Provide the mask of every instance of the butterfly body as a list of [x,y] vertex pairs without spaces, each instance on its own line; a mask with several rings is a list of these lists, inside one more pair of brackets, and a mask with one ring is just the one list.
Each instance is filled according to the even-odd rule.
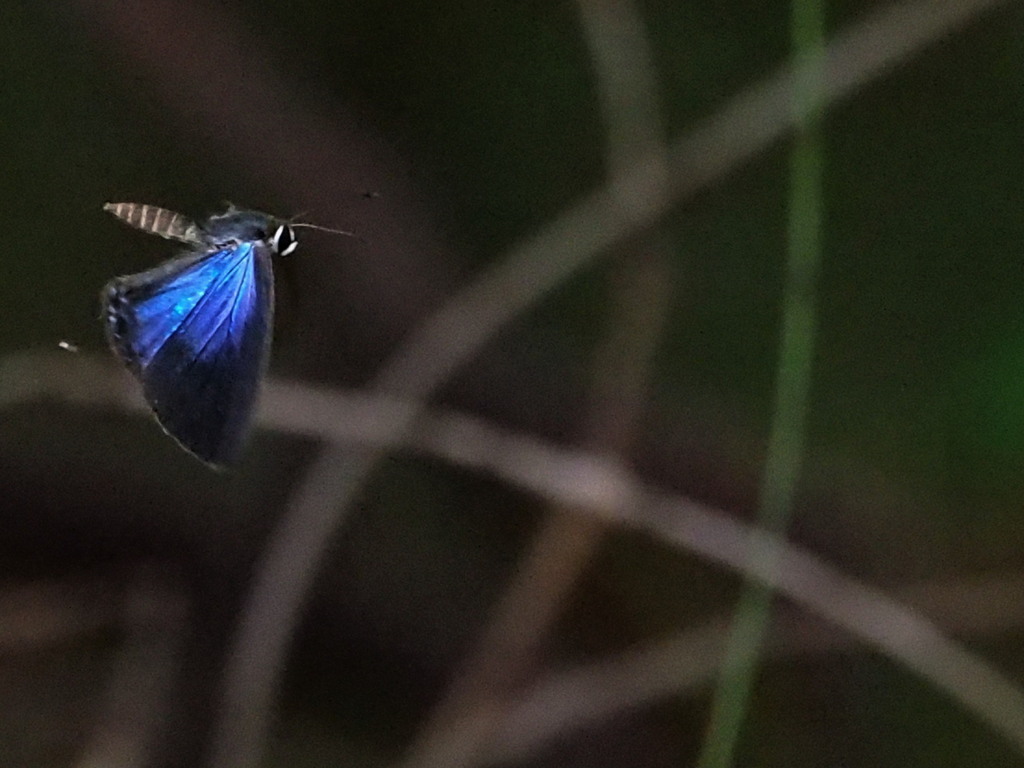
[[128,202],[105,205],[107,210],[136,228],[189,245],[186,253],[151,270],[111,280],[104,289],[101,297],[108,341],[112,349],[142,385],[144,395],[162,427],[186,449],[211,466],[223,466],[236,460],[242,449],[256,403],[259,386],[269,360],[274,301],[272,256],[290,254],[297,245],[292,227],[288,223],[259,212],[230,209],[199,224],[168,210]]
[[106,203],[104,209],[131,226],[146,232],[170,239],[191,244],[198,244],[201,240],[199,228],[195,222],[182,214],[155,206],[133,203]]

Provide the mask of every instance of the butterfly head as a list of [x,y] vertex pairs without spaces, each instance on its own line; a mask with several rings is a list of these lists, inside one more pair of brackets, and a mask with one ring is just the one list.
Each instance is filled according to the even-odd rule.
[[273,233],[268,242],[274,254],[284,256],[289,255],[295,251],[298,245],[294,230],[291,225],[284,223],[278,223]]
[[264,242],[274,255],[288,256],[295,251],[298,244],[292,223],[259,212],[229,209],[226,213],[211,217],[202,225],[206,242],[213,246],[223,246],[244,242]]

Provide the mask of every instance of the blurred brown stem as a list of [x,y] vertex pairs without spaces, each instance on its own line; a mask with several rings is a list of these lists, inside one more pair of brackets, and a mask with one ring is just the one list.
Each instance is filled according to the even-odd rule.
[[[604,539],[607,524],[574,508],[554,502],[470,656],[455,674],[453,684],[429,717],[403,763],[406,768],[470,766],[482,757],[500,724],[541,663],[544,642]],[[613,298],[607,334],[595,354],[583,442],[594,451],[618,460],[629,456],[642,412],[649,365],[667,313],[670,281],[669,247],[662,237],[647,236],[623,253],[608,275],[608,292]],[[611,176],[625,175],[642,158],[656,158],[660,167],[651,175],[653,195],[667,196],[668,156],[658,115],[654,76],[642,21],[633,3],[602,0],[579,0],[581,19],[594,66],[607,134],[606,162]]]

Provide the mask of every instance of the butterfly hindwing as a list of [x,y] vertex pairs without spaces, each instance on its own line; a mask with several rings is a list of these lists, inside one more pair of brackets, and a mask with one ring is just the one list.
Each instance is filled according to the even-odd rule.
[[248,240],[204,252],[189,254],[141,274],[113,279],[103,294],[108,340],[115,351],[143,385],[144,394],[164,429],[188,450],[211,465],[231,464],[242,448],[269,354],[273,308],[273,283],[270,248],[264,241]]

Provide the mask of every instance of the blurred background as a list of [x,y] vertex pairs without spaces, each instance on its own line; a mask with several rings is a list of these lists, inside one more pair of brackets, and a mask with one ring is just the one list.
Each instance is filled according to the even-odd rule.
[[[0,399],[0,766],[684,766],[1024,766],[1024,511],[1024,152],[1024,10],[1014,2],[643,2],[354,3],[61,0],[0,6],[0,198],[4,215]],[[127,229],[101,210],[107,200],[157,204],[200,219],[231,203],[356,232],[358,240],[302,230],[299,251],[278,263],[274,351],[260,418],[241,465],[217,474],[178,448],[149,417],[135,384],[105,347],[97,296],[110,277],[142,271],[177,253],[174,244]],[[748,531],[773,488],[772,457],[778,435],[794,451],[792,497],[778,523],[794,546],[904,608],[1006,684],[998,692],[970,675],[951,690],[865,637],[886,627],[835,628],[794,594],[779,595],[766,630],[749,688],[738,687],[742,725],[724,763],[709,757],[714,710],[729,690],[717,673],[744,583],[743,566],[670,534],[673,516],[659,522],[594,489],[635,481]],[[822,118],[795,132],[785,73],[808,13],[831,48],[821,90]],[[805,307],[814,319],[792,349],[808,358],[807,396],[790,412],[776,395],[787,374],[784,320]],[[801,222],[817,234],[813,265],[790,283]],[[382,391],[427,404],[415,422],[394,421]],[[827,584],[804,587],[828,603]]]

